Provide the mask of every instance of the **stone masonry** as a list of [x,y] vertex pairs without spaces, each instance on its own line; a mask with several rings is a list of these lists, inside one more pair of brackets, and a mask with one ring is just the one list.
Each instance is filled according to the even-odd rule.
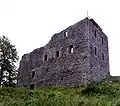
[[71,87],[76,87],[82,84],[87,84],[93,82],[98,82],[110,76],[109,68],[109,64],[108,43],[108,39],[106,35],[105,35],[100,27],[93,19],[85,18],[79,22],[56,34],[54,34],[48,44],[43,47],[36,49],[30,53],[28,54],[24,54],[20,63],[19,69],[18,84],[19,87],[27,87],[33,89],[34,87],[38,88],[39,87],[50,87],[54,86]]

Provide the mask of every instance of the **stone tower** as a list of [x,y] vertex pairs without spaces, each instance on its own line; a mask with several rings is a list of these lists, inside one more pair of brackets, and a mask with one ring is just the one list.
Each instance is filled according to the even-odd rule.
[[47,87],[54,86],[71,87],[80,86],[78,85],[101,81],[110,75],[109,69],[109,65],[108,44],[108,39],[106,35],[105,35],[100,27],[93,19],[85,18],[79,22],[56,34],[54,34],[48,44],[43,47],[36,49],[30,53],[28,54],[23,55],[19,68],[18,85],[20,87],[29,87],[32,89],[35,87]]

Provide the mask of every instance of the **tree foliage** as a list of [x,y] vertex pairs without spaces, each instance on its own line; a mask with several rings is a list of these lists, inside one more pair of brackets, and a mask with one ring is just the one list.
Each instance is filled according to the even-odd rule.
[[10,41],[7,37],[3,36],[0,36],[0,85],[4,85],[11,86],[13,85],[16,78],[17,71],[16,62],[18,61],[18,57],[17,52],[14,44],[13,46]]

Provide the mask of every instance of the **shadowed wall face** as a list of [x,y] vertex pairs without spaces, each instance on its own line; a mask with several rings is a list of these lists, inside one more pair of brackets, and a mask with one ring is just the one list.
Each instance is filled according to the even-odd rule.
[[[47,87],[54,86],[73,87],[88,83],[95,81],[100,81],[108,76],[109,76],[109,66],[108,51],[107,38],[103,33],[99,26],[94,21],[87,18],[85,18],[85,19],[71,26],[57,34],[53,35],[51,39],[48,44],[41,48],[36,49],[32,52],[28,54],[25,54],[22,58],[19,69],[18,86],[23,87],[28,87],[34,85],[36,86],[34,87]],[[97,33],[100,32],[99,34]]]
[[109,68],[109,60],[108,45],[108,39],[106,35],[101,31],[103,30],[99,28],[97,24],[97,27],[96,24],[95,24],[91,21],[89,21],[89,33],[90,37],[89,35],[90,49],[90,63],[91,67],[90,68],[92,75],[91,75],[93,80],[95,81],[99,81],[103,79],[103,78],[107,78],[105,77],[110,75]]

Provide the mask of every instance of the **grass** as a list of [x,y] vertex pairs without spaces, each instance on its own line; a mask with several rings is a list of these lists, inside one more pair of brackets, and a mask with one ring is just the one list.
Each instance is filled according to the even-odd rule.
[[115,81],[107,81],[99,83],[88,85],[89,86],[84,86],[77,88],[62,88],[58,87],[50,88],[44,88],[31,90],[24,88],[0,88],[0,106],[120,106],[120,85],[119,81],[113,82]]

